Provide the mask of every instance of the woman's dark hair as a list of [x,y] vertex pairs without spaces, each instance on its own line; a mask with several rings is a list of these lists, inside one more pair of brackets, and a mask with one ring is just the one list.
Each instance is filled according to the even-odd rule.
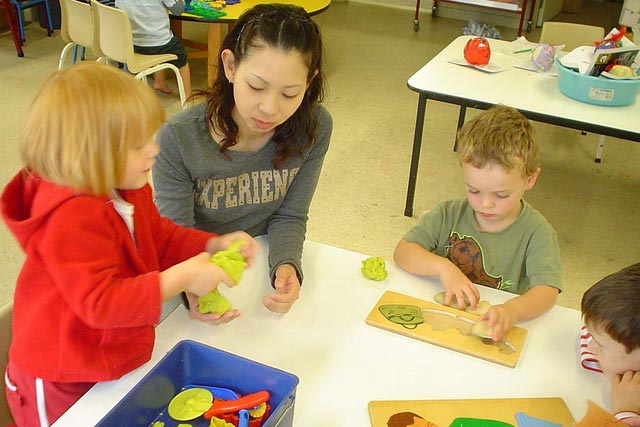
[[[287,52],[300,52],[308,68],[307,83],[309,84],[301,104],[294,114],[286,121],[277,127],[272,138],[276,145],[276,154],[273,164],[276,169],[293,157],[301,155],[314,141],[317,121],[312,111],[314,105],[324,99],[324,77],[322,71],[322,59],[323,47],[319,28],[310,18],[307,12],[301,7],[282,4],[259,4],[242,14],[223,40],[220,53],[227,48],[234,53],[236,67],[246,58],[252,48],[264,45]],[[210,90],[202,92],[207,96],[206,121],[209,131],[214,124],[225,136],[219,145],[222,153],[237,143],[238,127],[230,115],[235,103],[233,93],[233,86],[226,77],[222,60],[219,54],[217,75]]]

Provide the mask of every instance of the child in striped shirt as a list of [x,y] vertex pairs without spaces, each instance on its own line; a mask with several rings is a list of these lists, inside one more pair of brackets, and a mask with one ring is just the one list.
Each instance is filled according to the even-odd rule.
[[639,313],[640,301],[640,262],[610,275],[602,279],[585,292],[582,299],[581,309],[585,325],[581,332],[580,340],[581,364],[586,369],[603,373],[611,383],[611,406],[613,415],[607,413],[602,409],[591,403],[584,419],[576,427],[605,426],[640,426],[640,317]]

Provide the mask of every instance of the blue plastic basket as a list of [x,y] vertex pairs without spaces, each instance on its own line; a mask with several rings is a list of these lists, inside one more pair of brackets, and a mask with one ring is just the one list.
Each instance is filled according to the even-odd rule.
[[566,67],[556,57],[555,61],[558,71],[558,83],[560,92],[569,97],[578,101],[590,104],[606,106],[623,106],[631,104],[635,101],[640,89],[640,79],[632,80],[617,80],[601,77],[597,77],[585,75]]
[[[211,388],[229,389],[241,396],[263,390],[270,392],[269,404],[271,408],[268,418],[261,423],[261,427],[292,427],[296,389],[299,381],[297,377],[289,373],[186,339],[177,343],[158,363],[96,426],[101,427],[127,426],[148,427],[155,421],[164,422],[164,427],[173,427],[180,423],[169,418],[167,414],[167,407],[172,398],[183,389],[195,386]],[[209,420],[201,418],[186,422],[194,427],[209,426]]]

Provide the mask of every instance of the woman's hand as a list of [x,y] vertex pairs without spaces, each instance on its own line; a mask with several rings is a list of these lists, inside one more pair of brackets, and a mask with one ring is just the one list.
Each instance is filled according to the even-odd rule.
[[275,287],[275,292],[264,297],[263,300],[265,307],[271,311],[279,313],[285,313],[289,311],[294,303],[299,297],[301,285],[297,275],[297,270],[292,264],[281,264],[276,270],[274,285]]

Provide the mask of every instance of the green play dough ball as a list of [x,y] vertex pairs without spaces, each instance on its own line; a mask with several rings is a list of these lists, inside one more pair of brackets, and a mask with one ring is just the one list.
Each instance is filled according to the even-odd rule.
[[182,391],[175,396],[170,402],[167,410],[170,417],[178,421],[186,421],[191,420],[203,415],[211,407],[213,400],[213,395],[209,390],[201,388],[193,388]]
[[[240,282],[243,272],[247,266],[247,262],[240,252],[240,248],[245,244],[243,240],[239,239],[234,242],[225,250],[219,251],[211,256],[210,261],[222,268],[228,274],[232,280],[235,286]],[[204,314],[214,312],[221,315],[231,309],[231,304],[217,289],[204,296],[199,297],[198,302],[199,311]]]
[[379,281],[384,280],[387,276],[387,272],[385,268],[385,260],[381,257],[371,257],[362,261],[362,266],[361,270],[364,275],[371,280],[375,280]]
[[226,298],[225,298],[217,289],[204,296],[199,297],[198,302],[198,308],[200,312],[204,314],[213,312],[217,313],[221,315],[225,313],[231,309],[231,305],[230,301]]

